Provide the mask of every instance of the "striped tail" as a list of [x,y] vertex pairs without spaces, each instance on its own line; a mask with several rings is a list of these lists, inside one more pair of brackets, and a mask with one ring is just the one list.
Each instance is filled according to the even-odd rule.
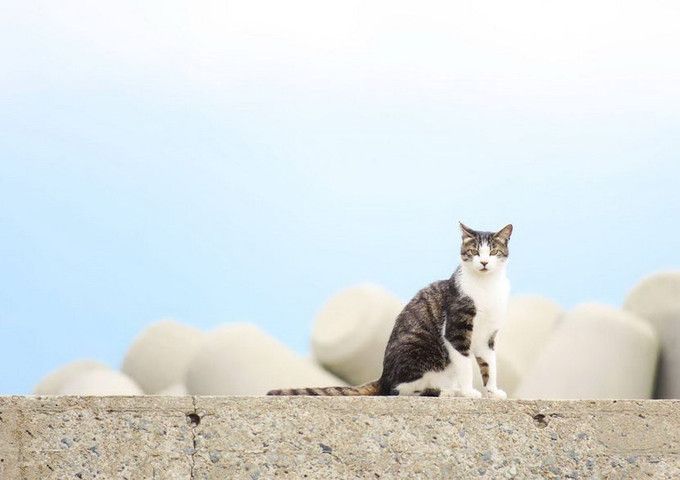
[[377,380],[360,386],[340,387],[304,388],[271,390],[266,395],[281,396],[292,396],[296,395],[313,396],[372,396],[379,395],[380,389]]

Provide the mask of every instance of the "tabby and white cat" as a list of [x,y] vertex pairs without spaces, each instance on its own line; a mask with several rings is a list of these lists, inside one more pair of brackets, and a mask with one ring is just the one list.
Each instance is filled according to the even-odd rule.
[[482,395],[473,385],[473,366],[475,360],[480,369],[486,397],[506,398],[506,393],[498,388],[494,346],[495,338],[505,319],[510,286],[506,273],[506,264],[509,254],[508,245],[513,226],[509,224],[496,233],[473,230],[461,223],[462,238],[461,251],[461,264],[449,279],[436,282],[419,291],[398,316],[386,348],[381,377],[377,380],[358,387],[334,387],[273,390],[268,395],[413,395],[436,396],[443,394],[476,398]]

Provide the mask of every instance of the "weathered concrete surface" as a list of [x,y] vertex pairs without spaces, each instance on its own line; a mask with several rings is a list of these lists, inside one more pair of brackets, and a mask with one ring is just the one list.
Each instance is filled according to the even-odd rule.
[[383,478],[680,478],[680,401],[503,401],[444,398],[337,398],[158,397],[116,398],[38,397],[34,398],[0,397],[0,479],[64,479],[69,478],[154,479]]
[[0,397],[0,480],[42,479],[188,479],[191,475],[193,444],[192,427],[185,414],[194,410],[192,397],[171,398],[151,397]]

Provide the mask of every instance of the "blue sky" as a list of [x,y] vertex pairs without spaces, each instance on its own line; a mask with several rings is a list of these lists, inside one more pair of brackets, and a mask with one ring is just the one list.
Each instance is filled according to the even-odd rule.
[[170,316],[206,329],[229,321],[251,321],[304,354],[314,313],[337,289],[363,281],[378,282],[405,300],[430,281],[448,276],[457,263],[457,220],[488,230],[514,222],[510,273],[514,292],[543,294],[568,307],[587,300],[618,304],[637,279],[656,270],[680,267],[680,255],[672,240],[680,235],[680,158],[680,60],[678,56],[680,9],[674,2],[483,3],[343,2],[330,6],[317,2],[117,2],[107,5],[73,2],[5,2],[0,20],[0,285],[0,393],[27,393],[44,373],[69,360],[90,356],[117,366],[134,335],[151,321]]

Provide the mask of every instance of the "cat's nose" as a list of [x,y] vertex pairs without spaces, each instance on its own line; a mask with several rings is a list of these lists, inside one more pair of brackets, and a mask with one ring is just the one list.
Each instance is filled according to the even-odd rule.
[[483,265],[482,266],[486,267],[487,266],[489,262],[487,261],[481,261],[479,262]]

